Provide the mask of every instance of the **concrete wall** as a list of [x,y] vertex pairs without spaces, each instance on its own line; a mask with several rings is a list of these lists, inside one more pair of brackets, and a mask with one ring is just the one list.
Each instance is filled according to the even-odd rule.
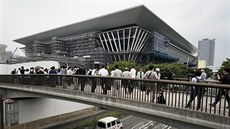
[[20,68],[22,66],[24,66],[25,69],[30,69],[32,67],[40,66],[46,68],[50,68],[51,66],[55,66],[57,68],[59,67],[59,63],[55,61],[38,61],[36,62],[30,62],[24,63],[12,64],[8,65],[10,64],[0,64],[0,74],[10,74],[12,70]]
[[93,107],[93,106],[88,105],[79,103],[61,100],[44,98],[40,98],[36,99],[18,100],[19,106],[19,124],[20,124],[36,120],[48,117],[50,117],[58,115],[80,110]]

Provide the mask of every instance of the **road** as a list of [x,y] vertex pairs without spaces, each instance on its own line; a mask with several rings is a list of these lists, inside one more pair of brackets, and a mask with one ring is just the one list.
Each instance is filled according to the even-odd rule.
[[129,115],[131,116],[125,117],[127,118],[121,119],[121,120],[123,124],[124,129],[177,129],[177,128],[164,124],[158,122],[145,119],[133,116]]
[[[178,129],[173,127],[172,127],[168,125],[164,124],[154,121],[149,120],[134,116],[130,115],[126,117],[120,120],[123,124],[123,129]],[[76,121],[80,121],[89,119],[89,120],[97,116],[99,116],[103,114],[106,114],[112,111],[106,110],[100,110],[92,114],[88,114],[78,118],[71,119],[66,121],[60,122],[50,125],[40,128],[43,129],[62,129],[71,128],[75,126],[78,122]]]

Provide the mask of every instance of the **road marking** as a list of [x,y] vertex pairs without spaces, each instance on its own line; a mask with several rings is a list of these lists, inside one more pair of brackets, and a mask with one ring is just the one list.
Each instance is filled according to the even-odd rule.
[[124,121],[134,116],[130,115],[122,119],[120,120],[123,121]]
[[154,121],[149,121],[148,123],[140,127],[139,129],[145,129],[150,126],[153,122]]
[[145,123],[143,122],[140,123],[131,128],[132,129],[134,129],[139,126]]

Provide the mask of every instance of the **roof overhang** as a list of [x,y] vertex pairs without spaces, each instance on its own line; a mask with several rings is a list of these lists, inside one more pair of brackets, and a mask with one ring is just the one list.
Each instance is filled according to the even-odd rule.
[[73,24],[54,29],[36,34],[26,37],[14,40],[16,42],[20,43],[24,45],[27,45],[35,41],[42,41],[51,40],[52,37],[62,37],[95,31],[100,31],[107,30],[113,28],[117,28],[123,26],[134,25],[138,25],[151,32],[157,31],[159,33],[163,35],[167,38],[174,44],[179,47],[192,54],[193,55],[197,53],[197,48],[195,47],[169,26],[163,21],[159,18],[153,13],[144,6],[142,5],[143,6],[139,6],[125,10],[124,10],[103,16],[88,20]]

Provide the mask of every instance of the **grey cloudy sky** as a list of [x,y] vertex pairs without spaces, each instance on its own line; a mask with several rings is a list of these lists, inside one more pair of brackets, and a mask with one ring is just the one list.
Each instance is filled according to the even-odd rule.
[[115,0],[111,1],[107,0],[0,0],[0,44],[5,44],[8,46],[7,50],[13,50],[17,47],[21,47],[23,46],[12,41],[12,40],[24,37],[41,32],[70,24],[89,19],[110,13],[143,4],[154,13],[196,47],[198,46],[198,41],[205,38],[214,39],[216,40],[215,59],[215,65],[220,65],[225,58],[230,58],[230,1],[228,0],[150,0]]

